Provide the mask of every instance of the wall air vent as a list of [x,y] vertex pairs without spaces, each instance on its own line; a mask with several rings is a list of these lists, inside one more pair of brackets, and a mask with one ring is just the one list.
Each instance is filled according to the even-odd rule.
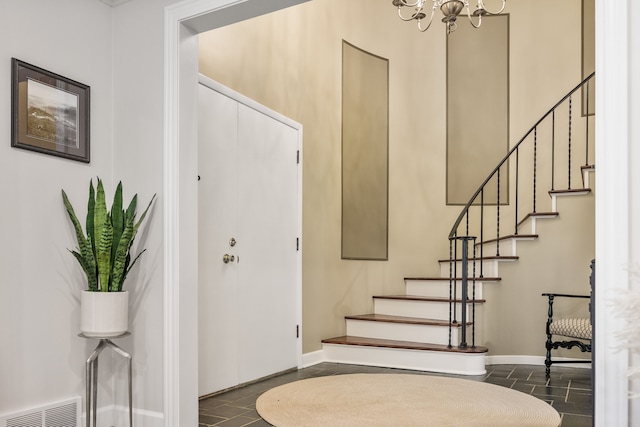
[[76,397],[71,399],[41,406],[6,415],[0,416],[0,427],[78,427],[81,425],[80,420],[81,403],[82,401],[81,397]]

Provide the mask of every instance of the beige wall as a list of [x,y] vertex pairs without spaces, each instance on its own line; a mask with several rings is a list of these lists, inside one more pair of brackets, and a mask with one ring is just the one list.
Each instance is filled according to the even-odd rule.
[[[437,21],[427,33],[419,33],[412,24],[401,22],[388,2],[317,0],[289,9],[200,35],[200,70],[204,74],[300,122],[304,125],[303,251],[303,351],[307,353],[321,349],[321,339],[345,333],[344,315],[371,312],[373,295],[404,293],[404,276],[435,276],[439,272],[437,260],[448,257],[447,234],[461,207],[445,206],[446,143],[445,28]],[[389,260],[385,262],[340,260],[341,193],[341,39],[389,60]],[[502,270],[503,282],[490,288],[484,321],[484,338],[492,354],[543,355],[545,303],[539,293],[561,286],[562,291],[587,291],[588,262],[593,256],[593,199],[562,213],[563,221],[547,227],[557,227],[522,251],[522,260]],[[581,79],[580,40],[580,0],[562,2],[510,0],[507,7],[510,16],[510,118],[511,142],[517,141],[530,126]],[[569,225],[581,231],[579,244],[566,234]],[[553,15],[543,13],[550,8],[556,11]]]

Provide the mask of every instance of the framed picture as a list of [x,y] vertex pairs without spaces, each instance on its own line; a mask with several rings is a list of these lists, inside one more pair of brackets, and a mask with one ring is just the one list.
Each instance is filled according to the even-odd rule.
[[12,147],[16,147],[62,157],[87,163],[90,163],[90,86],[80,83],[16,59],[12,57]]

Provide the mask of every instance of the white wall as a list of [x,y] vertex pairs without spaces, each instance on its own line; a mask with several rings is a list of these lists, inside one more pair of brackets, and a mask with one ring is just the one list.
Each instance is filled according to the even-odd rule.
[[[85,213],[89,179],[99,175],[108,187],[112,188],[112,111],[111,8],[97,1],[77,0],[40,1],[36,0],[3,0],[0,4],[0,99],[0,128],[2,139],[0,146],[0,349],[0,414],[6,413],[84,394],[84,363],[96,343],[77,337],[79,322],[79,293],[83,286],[83,273],[67,249],[75,247],[75,238],[61,200],[60,191],[63,187],[78,210]],[[11,56],[91,86],[91,164],[87,164],[10,147],[10,107]]]

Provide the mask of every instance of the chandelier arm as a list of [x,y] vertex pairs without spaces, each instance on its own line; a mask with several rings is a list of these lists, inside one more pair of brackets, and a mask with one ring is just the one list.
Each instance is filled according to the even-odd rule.
[[422,0],[415,0],[415,2],[414,3],[410,3],[406,0],[400,0],[403,6],[410,7],[416,7],[420,5],[421,1]]
[[488,15],[497,15],[503,12],[505,8],[506,4],[506,0],[502,0],[502,5],[500,9],[500,10],[494,12],[487,10],[484,4],[483,0],[478,0],[478,4],[479,8],[481,8],[485,10]]
[[[470,24],[476,29],[480,27],[482,22],[482,14],[478,15],[478,19],[477,24],[473,22],[473,19],[469,7],[467,7],[467,13]],[[479,6],[481,6],[482,0],[479,0]]]
[[402,10],[399,6],[398,9],[398,15],[401,20],[407,22],[415,19],[415,14],[418,12],[415,12],[411,15],[409,17],[405,17],[403,16],[401,10]]
[[424,32],[429,29],[433,21],[434,14],[436,9],[436,6],[434,2],[434,5],[432,9],[428,24],[425,28],[422,28],[421,21],[420,19],[418,22],[418,29],[420,32]]

